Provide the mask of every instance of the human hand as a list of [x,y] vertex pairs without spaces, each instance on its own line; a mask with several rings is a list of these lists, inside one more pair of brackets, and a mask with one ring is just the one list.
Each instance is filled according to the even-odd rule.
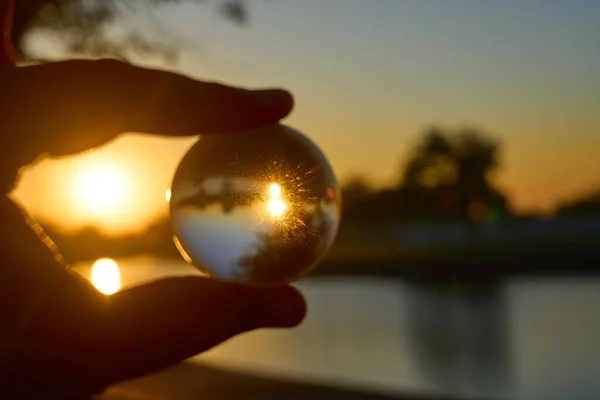
[[[300,323],[305,313],[305,302],[300,293],[290,286],[266,289],[247,288],[194,277],[164,279],[107,296],[98,292],[84,279],[67,271],[65,261],[41,230],[8,196],[18,178],[19,170],[43,156],[71,155],[102,145],[124,132],[140,132],[171,136],[214,134],[257,127],[278,121],[289,113],[293,105],[292,97],[285,91],[249,91],[211,83],[203,83],[172,73],[139,68],[113,60],[75,60],[21,67],[13,65],[6,41],[0,53],[0,188],[7,195],[0,198],[0,372],[0,398],[85,398],[117,382],[157,371],[210,348],[240,333],[263,327],[293,327]],[[5,22],[0,32],[9,29]],[[0,6],[9,4],[0,0]]]

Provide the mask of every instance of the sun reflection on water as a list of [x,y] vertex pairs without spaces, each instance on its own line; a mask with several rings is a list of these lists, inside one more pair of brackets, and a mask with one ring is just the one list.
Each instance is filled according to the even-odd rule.
[[96,260],[92,267],[90,275],[90,279],[92,283],[101,293],[109,295],[115,293],[121,289],[121,278],[120,269],[116,261],[108,258],[103,258]]

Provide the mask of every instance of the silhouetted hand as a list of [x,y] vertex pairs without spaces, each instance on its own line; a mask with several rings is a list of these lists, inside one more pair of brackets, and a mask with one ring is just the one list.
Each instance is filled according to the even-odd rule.
[[[7,196],[1,196],[0,208],[0,398],[85,398],[117,382],[153,372],[206,350],[239,333],[263,327],[291,327],[300,323],[305,313],[305,304],[301,295],[290,286],[268,289],[243,288],[198,278],[172,278],[129,289],[110,296],[99,293],[84,279],[68,272],[63,261],[49,239]],[[5,45],[0,57],[0,183],[5,193],[9,194],[18,178],[18,170],[41,157],[73,154],[102,145],[123,132],[145,132],[170,136],[209,134],[252,128],[278,121],[290,112],[293,101],[288,93],[281,91],[248,91],[210,83],[202,83],[172,73],[143,69],[113,60],[84,61],[76,60],[15,68]]]

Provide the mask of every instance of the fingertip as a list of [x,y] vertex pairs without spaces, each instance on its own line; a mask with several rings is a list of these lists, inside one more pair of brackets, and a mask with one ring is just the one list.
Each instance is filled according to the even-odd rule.
[[227,125],[231,124],[235,125],[234,130],[248,131],[279,122],[290,114],[294,105],[294,99],[291,93],[282,89],[264,89],[239,92],[244,94],[240,99],[240,103],[236,105],[235,102],[228,103],[230,115],[220,120],[220,123]]
[[307,310],[306,300],[299,290],[291,286],[286,286],[279,289],[280,291],[276,296],[272,296],[265,305],[262,311],[260,321],[261,325],[268,327],[287,328],[291,328],[300,325],[306,316]]
[[281,119],[291,112],[294,106],[294,100],[293,96],[289,91],[282,89],[266,89],[262,90],[257,90],[252,93],[261,104],[269,110],[281,114]]

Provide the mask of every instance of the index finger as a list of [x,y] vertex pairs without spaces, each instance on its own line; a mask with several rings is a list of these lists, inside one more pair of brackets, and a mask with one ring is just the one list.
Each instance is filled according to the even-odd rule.
[[138,67],[120,61],[106,60],[72,60],[10,69],[1,79],[3,88],[0,100],[3,121],[12,132],[11,136],[19,139],[15,150],[22,146],[38,154],[62,155],[80,152],[103,144],[123,132],[138,132],[173,136],[209,134],[252,129],[278,121],[288,115],[293,106],[293,99],[288,92],[281,90],[249,90],[213,83],[201,82],[175,73]]

